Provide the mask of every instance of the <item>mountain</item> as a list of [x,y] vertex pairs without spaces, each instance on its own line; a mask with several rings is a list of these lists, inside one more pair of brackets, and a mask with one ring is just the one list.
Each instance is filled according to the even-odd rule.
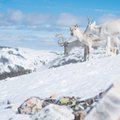
[[8,77],[12,77],[24,74],[30,73],[34,71],[38,68],[46,64],[51,60],[55,58],[58,55],[55,53],[53,53],[49,51],[41,51],[43,50],[39,51],[30,49],[22,48],[13,48],[4,46],[0,46],[0,80],[4,79]]

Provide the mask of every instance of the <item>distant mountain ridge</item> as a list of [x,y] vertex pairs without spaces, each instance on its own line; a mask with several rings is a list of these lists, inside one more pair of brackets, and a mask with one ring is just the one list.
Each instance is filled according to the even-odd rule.
[[54,59],[57,55],[54,53],[48,51],[38,50],[40,51],[24,48],[14,48],[6,46],[0,46],[0,80],[4,79],[8,77],[12,77],[24,74],[30,73],[39,67],[45,65],[43,64],[47,64],[50,60]]

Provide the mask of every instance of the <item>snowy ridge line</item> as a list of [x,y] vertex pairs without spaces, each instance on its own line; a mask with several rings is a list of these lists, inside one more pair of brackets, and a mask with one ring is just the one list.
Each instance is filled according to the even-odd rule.
[[18,48],[15,48],[7,46],[0,46],[0,49],[5,49],[6,48],[10,49],[14,49],[18,50]]
[[41,50],[37,51],[39,50],[35,50],[24,48],[14,48],[5,46],[4,48],[4,46],[0,46],[0,80],[4,79],[8,77],[12,77],[24,74],[30,73],[36,70],[37,69],[38,69],[42,66],[46,64],[57,56],[57,53],[53,53],[49,51]]

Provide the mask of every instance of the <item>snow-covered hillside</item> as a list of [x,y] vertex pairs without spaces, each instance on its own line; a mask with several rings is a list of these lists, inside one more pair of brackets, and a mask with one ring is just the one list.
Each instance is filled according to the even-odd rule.
[[22,48],[18,48],[2,47],[1,45],[0,50],[0,79],[3,79],[9,77],[16,76],[22,74],[28,73],[35,70],[36,69],[41,66],[48,63],[49,61],[53,59],[57,56],[56,54],[49,51],[39,51],[28,49]]
[[[30,116],[16,114],[18,106],[25,100],[32,96],[37,96],[41,98],[46,98],[52,95],[55,95],[56,97],[57,98],[61,96],[76,96],[81,98],[82,99],[88,98],[92,97],[105,90],[110,85],[111,85],[114,80],[116,80],[119,75],[120,71],[120,55],[116,55],[118,56],[114,56],[98,59],[93,59],[89,61],[80,63],[73,64],[69,64],[64,66],[59,67],[50,69],[42,67],[38,72],[35,72],[30,74],[12,78],[8,78],[2,81],[0,81],[0,120],[7,120],[11,118],[13,120],[31,120]],[[12,108],[7,109],[6,107],[7,105],[7,101],[11,101]]]
[[[45,66],[49,68],[62,66],[73,63],[83,62],[83,49],[79,48],[74,49],[70,52],[68,56],[63,55],[63,53],[62,52],[56,53],[58,52],[50,51],[40,50],[38,51],[30,49],[22,48],[18,48],[2,47],[1,45],[0,50],[0,80],[4,79],[8,77],[12,77],[21,75],[25,74],[30,73],[39,69],[41,69],[42,66]],[[94,55],[92,55],[94,59],[97,58],[102,57],[105,55],[103,54],[104,50],[102,49],[96,49]],[[100,55],[101,51],[103,53]]]

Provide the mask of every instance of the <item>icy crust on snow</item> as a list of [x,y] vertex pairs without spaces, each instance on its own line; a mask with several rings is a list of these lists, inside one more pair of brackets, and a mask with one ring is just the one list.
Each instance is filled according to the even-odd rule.
[[0,73],[9,72],[11,72],[11,69],[16,70],[20,67],[26,69],[33,70],[38,67],[42,66],[43,64],[47,64],[50,60],[54,59],[57,55],[54,53],[47,51],[43,51],[45,50],[38,51],[30,49],[22,48],[18,48],[2,47],[1,45],[0,50]]

